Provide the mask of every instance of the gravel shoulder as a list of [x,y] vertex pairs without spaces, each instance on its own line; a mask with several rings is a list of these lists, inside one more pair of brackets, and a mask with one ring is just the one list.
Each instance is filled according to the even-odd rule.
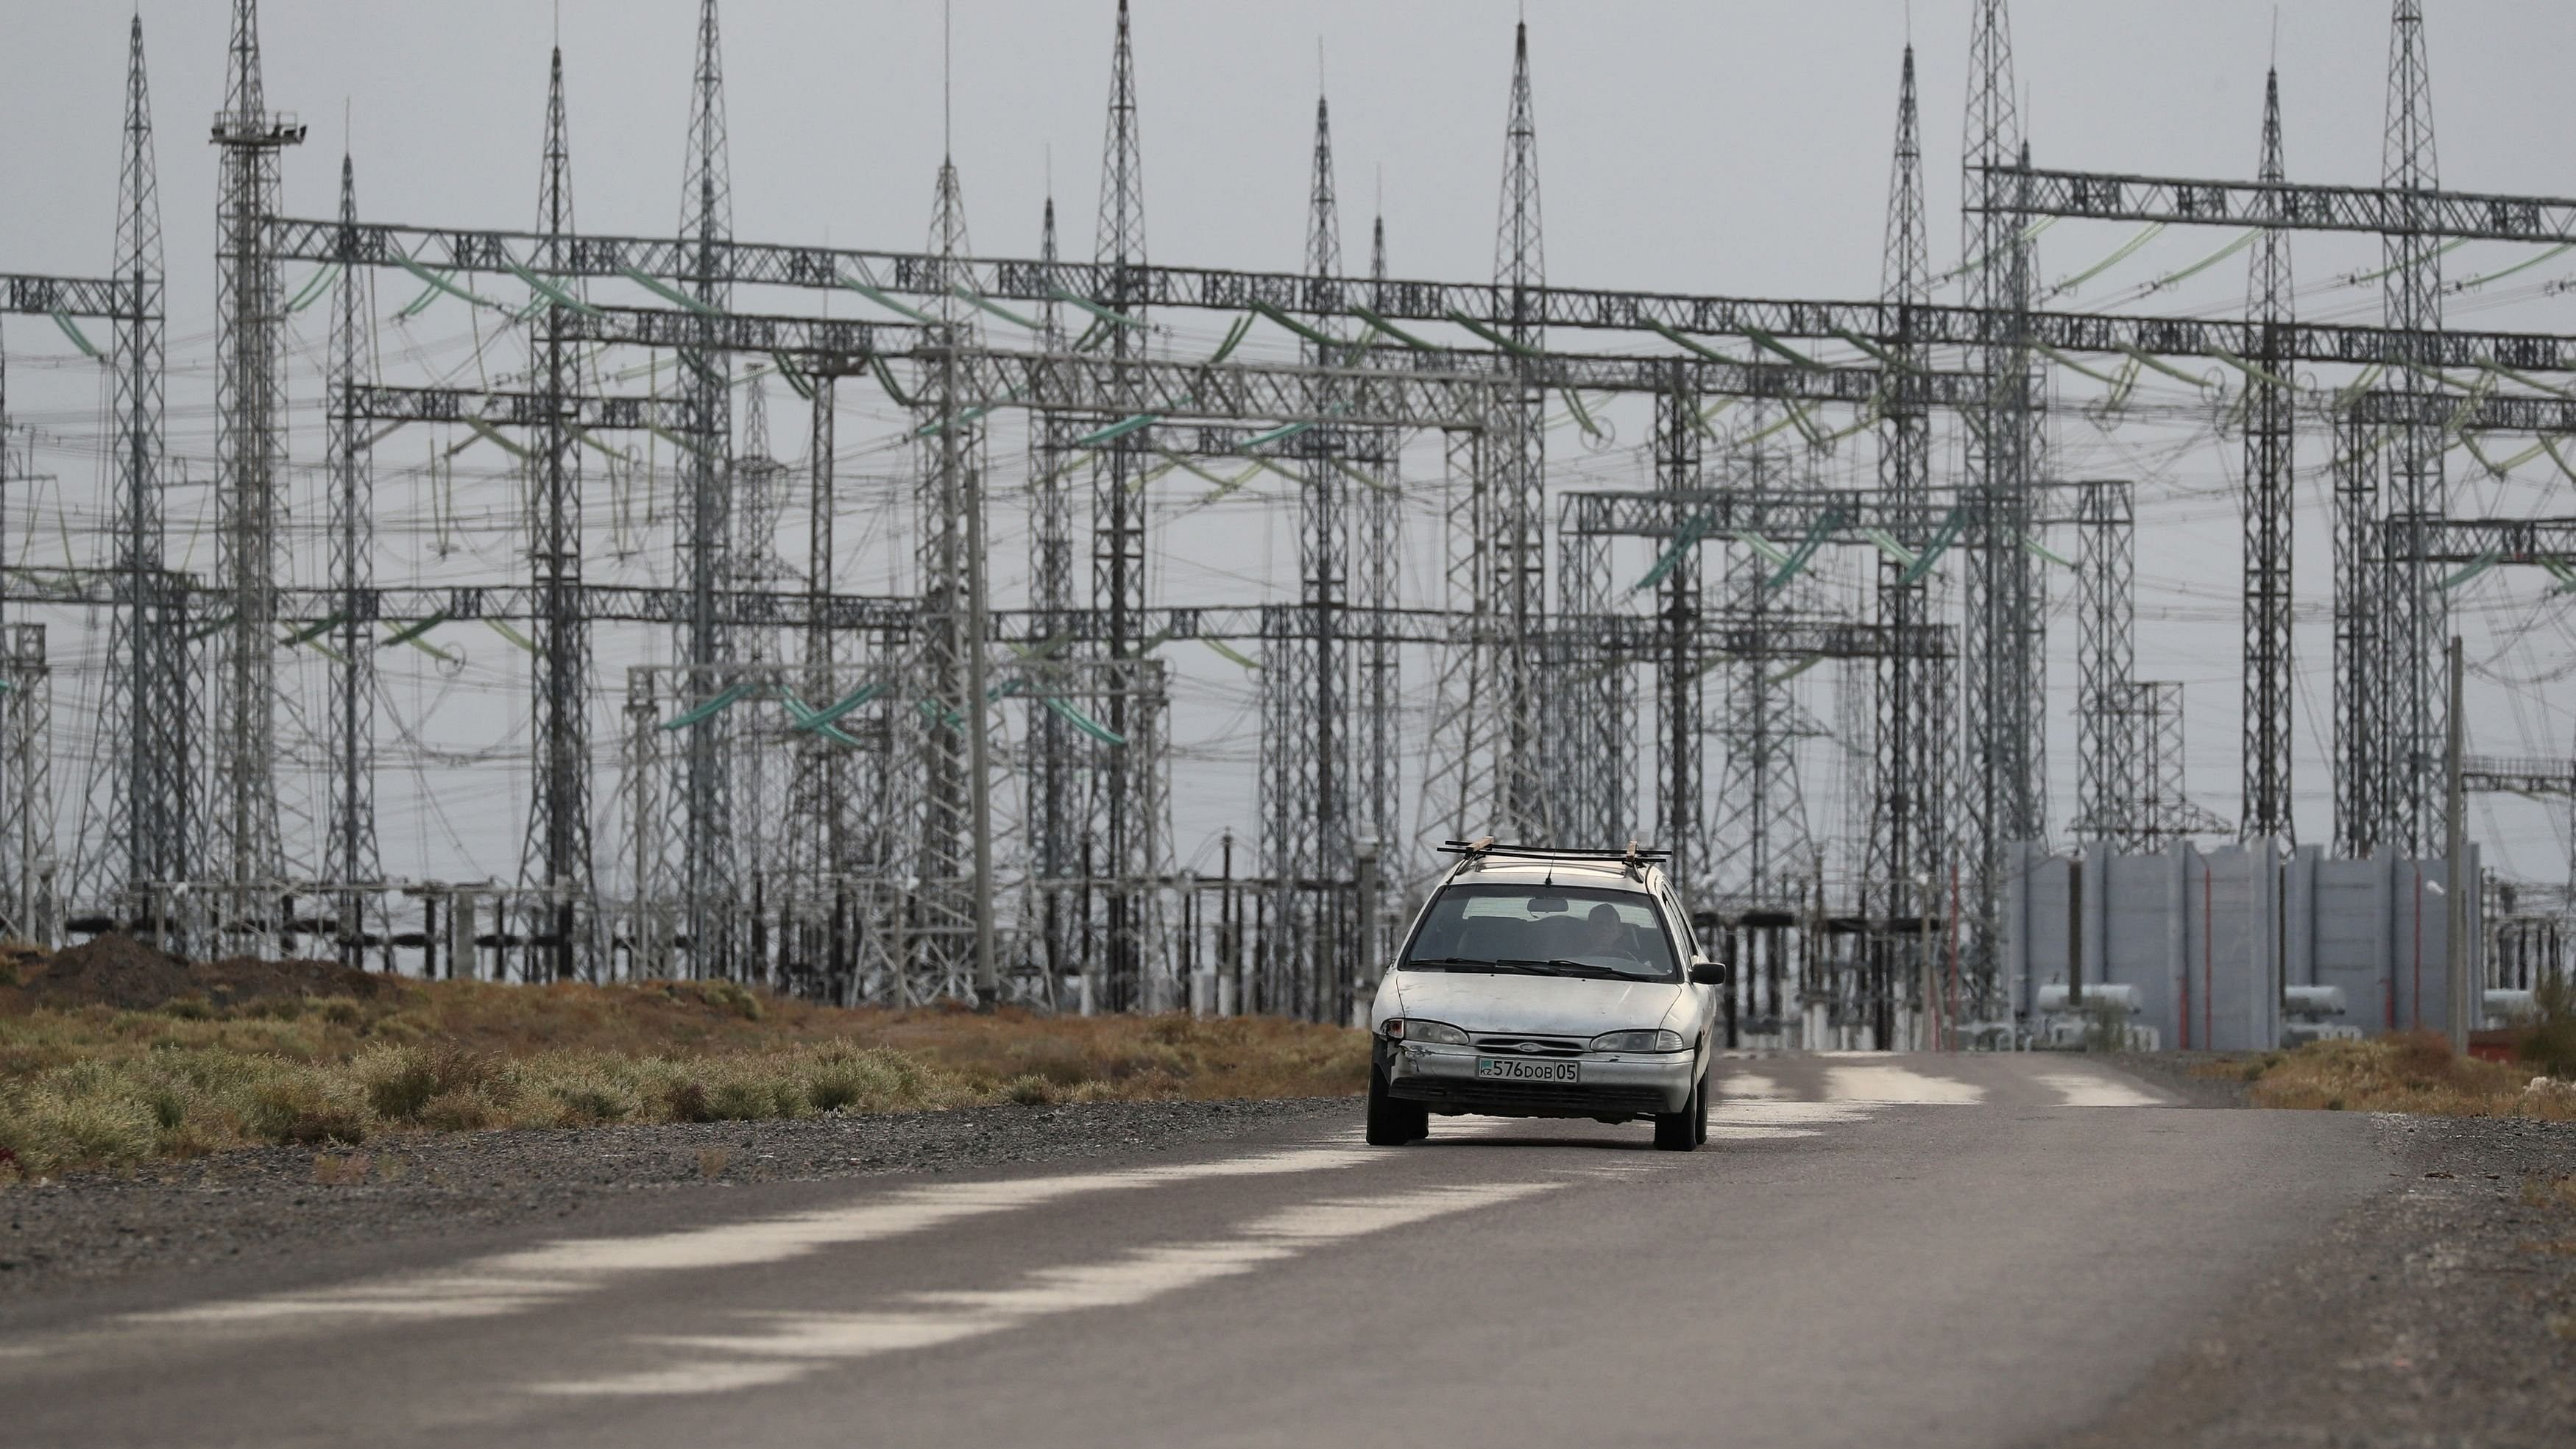
[[643,1204],[685,1212],[690,1196],[740,1187],[1135,1157],[1359,1120],[1353,1099],[1009,1105],[901,1115],[832,1115],[802,1120],[399,1135],[350,1153],[293,1148],[243,1149],[121,1173],[88,1173],[48,1184],[0,1187],[0,1305],[77,1296],[99,1288],[147,1287],[186,1274],[238,1277],[303,1270],[320,1258],[392,1244],[433,1252],[441,1239],[533,1229],[583,1231]]
[[2162,1365],[2110,1416],[2059,1449],[2236,1449],[2246,1446],[2563,1446],[2576,1439],[2576,1185],[2576,1124],[2505,1119],[2378,1116],[2374,1126],[2389,1159],[2390,1187],[2333,1224],[2181,1354]]

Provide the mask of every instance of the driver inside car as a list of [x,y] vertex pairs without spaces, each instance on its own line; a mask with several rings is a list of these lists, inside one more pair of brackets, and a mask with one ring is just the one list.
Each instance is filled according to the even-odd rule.
[[1602,901],[1591,907],[1572,949],[1565,954],[1571,959],[1584,960],[1601,957],[1630,958],[1628,928],[1620,918],[1615,905]]

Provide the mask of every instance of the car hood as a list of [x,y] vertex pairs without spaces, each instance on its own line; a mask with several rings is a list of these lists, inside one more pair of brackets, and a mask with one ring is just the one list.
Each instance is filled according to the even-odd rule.
[[1403,1015],[1443,1022],[1473,1033],[1518,1032],[1586,1037],[1607,1031],[1661,1027],[1686,987],[1676,982],[1629,982],[1503,974],[1400,971],[1393,973],[1395,1009]]

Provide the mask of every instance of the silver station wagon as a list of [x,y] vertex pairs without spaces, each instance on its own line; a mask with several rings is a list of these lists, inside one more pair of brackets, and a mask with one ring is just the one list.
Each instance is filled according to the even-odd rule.
[[1487,840],[1443,847],[1460,856],[1432,893],[1375,997],[1370,1018],[1373,1042],[1366,1136],[1373,1145],[1401,1145],[1427,1138],[1431,1114],[1587,1118],[1611,1124],[1650,1118],[1660,1149],[1689,1151],[1704,1142],[1723,966],[1703,954],[1655,850],[1579,851],[1506,846]]

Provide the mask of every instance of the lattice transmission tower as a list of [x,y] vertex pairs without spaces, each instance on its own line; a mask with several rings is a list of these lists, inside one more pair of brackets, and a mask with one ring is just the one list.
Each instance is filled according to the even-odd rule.
[[218,934],[251,946],[271,935],[279,926],[272,892],[288,873],[280,825],[277,764],[280,705],[275,665],[283,559],[278,548],[285,449],[280,340],[284,310],[279,267],[269,248],[268,223],[279,209],[281,151],[304,140],[305,127],[291,116],[268,110],[262,77],[256,0],[236,0],[232,14],[225,101],[211,131],[221,156],[218,198],[219,429],[215,483],[217,572],[226,618],[217,635],[218,664],[211,680],[211,789],[207,867],[217,886]]
[[[1099,882],[1098,949],[1088,953],[1103,973],[1105,1004],[1115,1010],[1159,1006],[1168,987],[1160,893],[1153,883],[1163,867],[1167,785],[1161,742],[1166,695],[1162,665],[1141,650],[1147,594],[1147,509],[1140,485],[1145,463],[1132,433],[1110,441],[1091,466],[1092,580],[1097,683],[1111,732],[1125,742],[1109,750],[1092,772],[1096,848],[1088,875]],[[1106,353],[1118,363],[1146,356],[1147,249],[1138,101],[1128,6],[1121,0],[1115,28],[1094,261],[1105,273],[1105,295],[1093,300],[1127,321],[1107,325]],[[1122,375],[1114,399],[1125,417],[1149,403]]]
[[[1946,703],[1955,684],[1946,660],[1896,649],[1876,662],[1875,728],[1877,749],[1870,787],[1870,821],[1863,880],[1880,894],[1885,918],[1914,920],[1937,910],[1941,883],[1931,879],[1946,863],[1947,762],[1955,740]],[[1930,372],[1930,349],[1913,339],[1916,310],[1930,303],[1931,274],[1915,57],[1910,43],[1904,51],[1884,247],[1881,297],[1894,311],[1897,335],[1885,345],[1901,365],[1890,377],[1878,468],[1878,484],[1905,521],[1892,534],[1918,560],[1931,548],[1932,438],[1922,379]],[[1875,601],[1878,620],[1903,636],[1923,628],[1934,620],[1932,568],[1884,555],[1877,566]]]
[[[2288,382],[2285,330],[2294,320],[2290,235],[2283,228],[2266,227],[2255,245],[2248,286],[2248,317],[2263,345],[2250,359],[2263,375],[2248,377],[2243,490],[2243,807],[2238,829],[2242,839],[2295,843],[2292,803],[2294,696],[2293,556],[2295,445],[2295,390]],[[2270,184],[2285,181],[2278,73],[2267,71],[2259,179]]]
[[[535,595],[531,699],[532,790],[519,878],[536,902],[528,934],[542,941],[553,977],[595,973],[599,966],[590,808],[590,639],[583,607],[583,465],[566,417],[569,397],[576,389],[575,360],[560,308],[548,305],[534,330],[532,363],[547,405],[530,465],[535,503],[530,558]],[[553,276],[572,273],[569,247],[576,230],[562,52],[558,45],[551,53],[536,227],[545,238],[540,264]],[[584,295],[578,278],[563,283],[575,298]]]
[[371,624],[375,545],[374,482],[370,432],[351,402],[355,386],[376,381],[373,269],[357,265],[355,235],[358,218],[353,158],[343,151],[340,197],[344,259],[335,287],[328,352],[336,386],[329,414],[330,508],[330,578],[339,592],[326,737],[331,770],[328,792],[328,833],[321,874],[340,888],[334,900],[338,954],[344,965],[360,966],[368,940],[368,886],[381,882],[376,809],[376,675]]
[[[2042,838],[2045,828],[2042,602],[2036,563],[2028,551],[2038,441],[2028,324],[2035,256],[2018,211],[1970,211],[1964,223],[1966,305],[1978,313],[1969,367],[1986,381],[1986,396],[1967,410],[1961,498],[1975,524],[1967,552],[1963,639],[1961,786],[1953,796],[1963,837],[1958,852],[1969,873],[1967,966],[1981,1013],[2008,1007],[1989,997],[2009,845]],[[1970,87],[1963,155],[1971,194],[1984,184],[1981,172],[2028,165],[2014,71],[2006,0],[1977,0],[1970,51]]]
[[165,525],[162,505],[165,332],[163,242],[142,23],[138,15],[130,25],[114,279],[126,290],[125,313],[114,321],[112,360],[112,606],[97,736],[100,743],[89,792],[92,830],[79,844],[71,896],[81,908],[96,909],[151,938],[163,933],[146,886],[174,886],[197,875],[200,840],[199,752],[189,640],[189,596],[165,571]]
[[[698,310],[698,336],[678,353],[680,383],[696,432],[680,457],[686,521],[680,544],[679,570],[687,593],[687,615],[680,632],[679,657],[688,670],[681,698],[701,704],[730,687],[731,637],[717,597],[728,577],[733,534],[729,468],[731,421],[730,358],[716,346],[715,317],[731,310],[732,203],[717,0],[701,0],[691,78],[691,101],[680,225],[683,289]],[[681,890],[690,966],[697,976],[733,974],[740,926],[731,772],[733,725],[721,710],[686,731],[681,766],[683,796]]]
[[[2378,601],[2389,623],[2377,682],[2389,705],[2378,764],[2393,793],[2384,805],[2381,832],[2373,841],[2412,851],[2430,850],[2444,838],[2444,792],[2440,770],[2446,725],[2446,692],[2442,679],[2448,623],[2448,603],[2428,554],[2425,523],[2447,516],[2449,499],[2445,463],[2450,441],[2446,428],[2421,422],[2400,428],[2389,446],[2386,511],[2396,525],[2391,572]],[[2404,336],[2400,390],[2415,393],[2442,358],[2442,254],[2446,246],[2429,194],[2439,186],[2429,74],[2421,0],[2398,0],[2394,8],[2383,155],[2383,185],[2393,191],[2399,225],[2382,235],[2384,325]]]

